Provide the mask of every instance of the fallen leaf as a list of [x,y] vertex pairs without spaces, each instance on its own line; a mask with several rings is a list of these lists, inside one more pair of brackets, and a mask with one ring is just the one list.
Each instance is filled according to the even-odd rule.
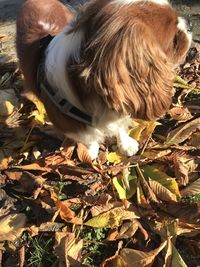
[[125,264],[125,263],[122,258],[118,255],[119,253],[119,251],[122,247],[123,243],[124,242],[120,241],[119,240],[118,247],[117,251],[116,251],[114,256],[111,257],[106,259],[106,260],[102,262],[104,263],[101,263],[100,267],[128,267]]
[[81,253],[83,245],[83,241],[82,239],[78,239],[76,238],[74,233],[57,232],[55,235],[55,240],[56,240],[54,248],[55,248],[55,251],[59,259],[59,267],[64,267],[68,266],[75,267],[81,266]]
[[165,145],[170,145],[179,144],[183,142],[191,136],[192,134],[193,133],[198,130],[200,131],[200,118],[197,118],[189,122],[187,122],[175,129],[171,131],[170,131],[165,142]]
[[82,219],[77,217],[75,213],[69,208],[69,203],[66,201],[57,201],[56,206],[59,212],[61,218],[66,221],[74,224],[82,224]]
[[17,106],[18,102],[18,98],[16,97],[15,92],[13,89],[3,89],[5,90],[0,90],[0,116],[8,116],[14,111],[14,107]]
[[171,263],[170,267],[187,267],[186,263],[184,261],[174,245],[172,243],[172,256]]
[[192,195],[200,194],[200,178],[198,179],[194,182],[188,185],[187,187],[182,190],[181,191],[181,195],[184,196],[194,196]]
[[191,224],[179,221],[177,225],[177,235],[189,237],[192,237],[198,235],[200,232],[200,225],[198,224]]
[[107,157],[107,161],[111,163],[118,164],[122,162],[125,158],[126,157],[122,155],[118,152],[112,152],[108,154]]
[[150,121],[134,120],[135,123],[137,123],[137,126],[130,130],[129,135],[134,139],[142,144],[144,144],[151,136],[156,126],[160,124],[159,123],[154,121]]
[[17,237],[21,237],[20,236],[25,229],[25,226],[27,218],[25,214],[21,213],[17,213],[19,214],[12,214],[7,216],[0,220],[0,241],[6,241],[4,240],[10,241],[14,241]]
[[118,207],[120,208],[115,208],[97,216],[84,223],[84,225],[96,228],[114,228],[120,226],[124,220],[130,220],[135,219],[140,217],[133,211],[124,210],[126,209],[120,207]]
[[142,156],[143,158],[147,158],[152,160],[159,159],[168,155],[171,153],[171,150],[169,149],[159,151],[161,150],[156,150],[150,149],[152,150],[146,150],[143,154]]
[[185,122],[193,118],[193,117],[187,107],[175,107],[171,109],[168,112],[169,115],[175,120],[179,121],[179,123],[181,122]]
[[178,185],[176,181],[176,180],[171,177],[170,178],[167,174],[152,166],[147,165],[142,167],[141,168],[141,169],[143,172],[144,177],[147,179],[149,178],[156,181],[162,185],[163,186],[167,188],[167,189],[178,197],[180,197],[180,194]]
[[144,267],[148,267],[152,266],[156,256],[166,247],[167,243],[167,241],[166,241],[162,243],[161,244],[158,248],[154,250],[149,252],[145,252],[137,250],[126,248],[122,249],[120,252],[120,256],[122,257],[126,264],[126,266],[131,266]]
[[188,145],[198,148],[200,148],[200,132],[195,132],[197,133],[193,133],[189,141],[188,140]]
[[128,177],[129,189],[127,189],[123,182],[123,179],[119,177],[114,177],[113,180],[113,184],[118,193],[120,199],[128,199],[132,197],[136,192],[137,188],[137,177],[132,175],[129,175]]
[[161,184],[159,182],[151,180],[149,180],[149,183],[151,188],[157,197],[161,200],[167,201],[174,200],[172,201],[177,201],[176,195],[174,194],[169,190]]
[[135,234],[139,227],[140,223],[135,219],[133,219],[133,220],[126,222],[123,223],[121,227],[117,236],[116,235],[116,239],[126,239],[130,238]]
[[195,161],[197,160],[193,157],[189,155],[184,154],[179,156],[179,154],[178,154],[173,158],[175,174],[179,183],[182,185],[187,185],[189,182],[189,175],[193,172],[195,171],[199,164],[200,163]]
[[159,206],[156,204],[154,204],[157,209],[163,211],[168,214],[175,218],[179,218],[180,221],[190,223],[198,223],[200,220],[200,203],[193,203],[175,202],[168,202],[166,203],[160,203]]
[[92,159],[86,146],[80,143],[78,143],[77,151],[78,157],[81,162],[85,164],[89,164],[87,165],[92,166]]

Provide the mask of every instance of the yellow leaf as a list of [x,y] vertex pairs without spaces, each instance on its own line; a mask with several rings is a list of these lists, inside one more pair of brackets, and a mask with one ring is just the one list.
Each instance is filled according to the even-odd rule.
[[18,213],[20,214],[12,214],[7,216],[0,220],[0,241],[8,240],[9,241],[13,241],[18,237],[21,235],[24,230],[24,227],[26,223],[26,215],[22,213]]
[[45,108],[42,102],[31,92],[26,92],[25,97],[27,97],[30,101],[34,103],[37,109],[38,110],[35,110],[31,113],[29,117],[34,117],[35,122],[40,124],[44,124],[46,120],[47,116]]
[[139,218],[139,217],[134,211],[130,211],[126,210],[125,209],[120,207],[121,208],[115,208],[97,216],[91,219],[85,223],[86,226],[90,226],[96,228],[114,228],[120,226],[124,220],[129,220]]
[[127,189],[123,182],[123,179],[117,178],[119,177],[114,177],[113,180],[113,184],[117,191],[120,199],[128,199],[133,196],[136,192],[137,186],[137,180],[136,176],[130,175],[128,177],[129,189]]
[[172,256],[171,263],[170,267],[187,267],[186,263],[184,261],[179,253],[173,244],[172,242]]
[[111,163],[118,164],[124,160],[125,158],[126,157],[122,155],[118,152],[112,152],[107,155],[107,160]]
[[152,121],[147,121],[137,120],[135,121],[139,124],[132,129],[129,132],[130,137],[131,137],[137,141],[140,141],[140,143],[145,143],[152,134],[156,126],[160,124],[160,123]]
[[4,90],[0,90],[0,116],[7,116],[11,114],[14,110],[14,107],[17,106],[18,102],[18,100],[13,89],[6,89]]
[[3,101],[5,102],[1,103],[0,108],[0,116],[7,116],[11,114],[12,114],[12,113],[14,109],[14,107],[11,102],[7,101]]

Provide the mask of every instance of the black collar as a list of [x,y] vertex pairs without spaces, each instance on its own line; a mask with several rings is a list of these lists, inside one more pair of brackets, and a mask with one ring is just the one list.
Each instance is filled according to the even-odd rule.
[[45,52],[49,44],[54,37],[49,35],[40,40],[40,56],[41,60],[37,71],[37,86],[40,93],[40,95],[43,90],[46,93],[51,100],[62,113],[67,116],[77,120],[78,121],[88,125],[91,126],[93,125],[92,120],[92,115],[85,112],[84,112],[73,105],[66,99],[59,95],[59,90],[56,89],[51,86],[48,81],[45,74]]

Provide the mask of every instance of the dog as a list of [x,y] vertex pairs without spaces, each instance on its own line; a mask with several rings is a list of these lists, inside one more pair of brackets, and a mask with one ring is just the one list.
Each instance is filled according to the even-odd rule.
[[177,15],[175,11],[167,0],[92,0],[82,6],[78,12],[56,0],[26,0],[23,5],[17,19],[17,31],[16,44],[20,67],[24,75],[25,88],[30,90],[39,97],[44,104],[48,115],[53,124],[68,137],[87,146],[93,160],[98,156],[99,146],[107,137],[116,136],[120,152],[128,156],[136,154],[138,150],[138,143],[128,135],[127,131],[135,118],[146,120],[156,120],[164,115],[170,106],[174,92],[173,83],[177,66],[183,62],[192,40],[192,34],[185,19]]

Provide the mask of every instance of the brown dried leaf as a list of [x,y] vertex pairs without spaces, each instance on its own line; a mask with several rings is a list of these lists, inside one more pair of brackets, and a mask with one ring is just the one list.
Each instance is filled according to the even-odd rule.
[[191,196],[196,194],[200,194],[200,178],[198,179],[194,182],[190,184],[185,188],[181,191],[181,195],[184,196]]
[[127,222],[125,222],[123,223],[116,238],[117,239],[126,239],[131,238],[135,234],[139,227],[140,223],[135,219],[132,220]]
[[123,259],[127,265],[124,266],[131,266],[144,267],[148,267],[152,266],[156,256],[166,247],[167,243],[167,241],[166,241],[162,243],[161,244],[158,248],[154,250],[149,252],[145,252],[137,250],[126,248],[125,248],[120,251],[120,255]]
[[145,158],[151,159],[152,160],[159,159],[168,155],[172,152],[171,151],[170,149],[162,150],[156,150],[150,149],[152,150],[147,150],[143,153],[142,157]]
[[24,170],[29,170],[29,171],[33,170],[46,172],[49,173],[47,172],[52,172],[52,169],[48,167],[45,167],[41,166],[37,163],[33,163],[31,164],[19,166],[15,166],[15,169]]
[[191,136],[192,134],[193,133],[198,130],[200,131],[200,118],[197,118],[189,122],[187,122],[177,128],[173,130],[168,134],[167,139],[165,142],[165,145],[168,145],[179,144],[183,142]]
[[198,166],[198,164],[194,158],[192,156],[188,155],[183,155],[179,156],[178,153],[173,159],[174,164],[174,168],[176,177],[181,185],[187,185],[189,182],[189,174],[195,171],[195,170]]
[[59,212],[61,218],[66,221],[74,224],[82,224],[82,219],[75,216],[77,215],[69,208],[70,204],[69,205],[68,201],[57,201],[56,206]]
[[90,166],[92,166],[92,159],[90,155],[89,156],[89,152],[87,148],[87,147],[80,143],[78,143],[77,151],[78,157],[81,162]]
[[119,240],[118,247],[117,251],[116,251],[114,256],[111,257],[106,259],[100,266],[101,267],[128,267],[125,264],[125,263],[122,258],[118,255],[119,253],[119,251],[122,247],[123,243],[124,242],[120,241]]
[[83,241],[82,239],[78,239],[76,238],[74,233],[70,233],[68,232],[66,233],[62,232],[58,232],[55,234],[55,238],[56,240],[54,248],[55,248],[55,251],[59,259],[59,267],[64,267],[68,266],[75,267],[81,266],[81,253],[83,245]]
[[198,148],[200,148],[200,132],[195,132],[197,133],[193,133],[188,143],[188,145]]
[[200,220],[200,203],[194,203],[176,202],[168,202],[165,204],[166,203],[161,203],[158,205],[155,203],[154,205],[156,209],[157,206],[157,209],[163,211],[171,216],[175,218],[179,218],[179,220],[184,222],[191,223],[198,223]]
[[171,109],[168,113],[172,118],[180,122],[185,122],[193,118],[192,117],[192,116],[189,110],[187,109],[189,108],[183,107],[175,107]]
[[169,190],[161,184],[159,182],[152,180],[150,180],[149,183],[150,186],[153,191],[158,199],[166,201],[171,201],[169,200],[176,201],[177,201],[177,198],[175,194],[174,194]]
[[179,221],[177,227],[177,235],[185,236],[190,237],[192,237],[198,235],[200,232],[200,224],[190,224]]

